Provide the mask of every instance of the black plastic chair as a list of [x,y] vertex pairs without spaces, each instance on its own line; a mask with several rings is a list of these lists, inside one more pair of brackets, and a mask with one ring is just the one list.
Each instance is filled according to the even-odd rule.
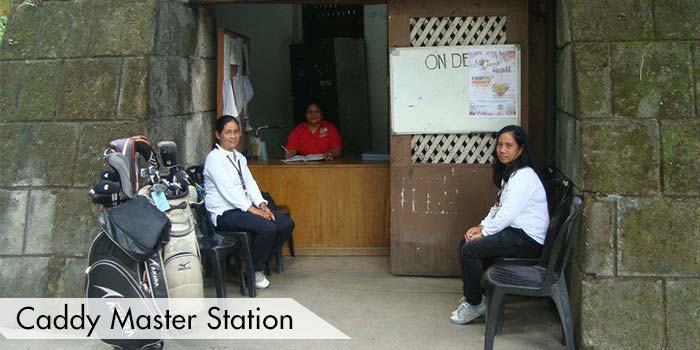
[[575,184],[562,173],[557,167],[551,166],[545,166],[540,169],[540,177],[547,196],[549,214],[552,215],[557,207],[567,198],[571,197],[573,195],[573,191]]
[[[198,237],[200,245],[200,250],[215,271],[215,275],[217,290],[217,297],[226,297],[225,287],[226,267],[231,256],[233,256],[240,288],[241,295],[246,295],[246,289],[250,297],[255,297],[254,269],[252,263],[252,254],[247,232],[236,232],[215,230],[205,206],[204,203],[196,203],[191,205],[195,210],[198,227],[202,233],[201,237]],[[241,250],[245,261],[241,262],[240,255]]]
[[[547,196],[548,208],[550,217],[554,215],[555,210],[566,200],[572,197],[575,184],[555,167],[551,166],[546,166],[541,169],[541,179]],[[553,240],[553,236],[548,230],[540,257],[535,259],[519,258],[506,258],[500,257],[491,259],[487,262],[489,266],[504,263],[529,265],[538,264],[542,266],[546,266],[550,253]]]
[[485,335],[484,349],[489,350],[493,349],[494,338],[503,318],[503,306],[504,296],[508,294],[539,297],[548,296],[554,300],[561,320],[567,350],[574,349],[573,328],[571,310],[564,272],[568,261],[575,232],[577,228],[576,223],[581,211],[581,204],[582,200],[580,196],[575,196],[566,199],[560,204],[550,220],[548,231],[548,236],[554,236],[551,252],[545,265],[530,265],[501,263],[489,267],[486,272],[488,307]]
[[[262,196],[268,203],[268,207],[279,212],[280,214],[285,215],[291,218],[291,212],[290,208],[284,205],[277,205],[271,195],[267,192],[261,192]],[[283,246],[281,246],[274,252],[273,256],[275,260],[275,272],[280,273],[283,271]],[[291,232],[289,237],[286,242],[288,246],[291,257],[296,257],[295,253],[293,237],[293,232]],[[269,266],[266,266],[266,271],[269,275],[270,271]]]

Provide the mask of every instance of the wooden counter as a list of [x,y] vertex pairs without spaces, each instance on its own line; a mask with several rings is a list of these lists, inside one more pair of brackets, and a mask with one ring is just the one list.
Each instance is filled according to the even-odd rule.
[[358,159],[349,159],[343,158],[330,162],[301,162],[285,164],[278,160],[263,163],[249,162],[249,167],[261,190],[270,192],[276,203],[289,206],[296,225],[294,233],[294,241],[297,254],[306,255],[389,255],[389,163],[363,162]]

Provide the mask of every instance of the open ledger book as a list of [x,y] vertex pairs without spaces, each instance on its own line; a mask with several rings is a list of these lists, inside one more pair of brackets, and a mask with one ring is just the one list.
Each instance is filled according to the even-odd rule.
[[282,162],[286,163],[295,162],[304,162],[323,161],[325,157],[321,154],[309,154],[304,156],[298,155],[296,155],[290,158],[286,159],[282,159]]

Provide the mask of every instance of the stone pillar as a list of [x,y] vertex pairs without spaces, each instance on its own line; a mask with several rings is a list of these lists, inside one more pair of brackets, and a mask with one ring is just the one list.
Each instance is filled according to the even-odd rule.
[[559,89],[557,147],[559,164],[585,192],[582,226],[572,265],[572,294],[577,320],[577,338],[583,348],[608,349],[695,349],[700,341],[700,260],[697,250],[700,239],[700,188],[698,178],[700,167],[697,156],[700,152],[697,81],[700,63],[697,41],[700,37],[700,4],[693,0],[654,1],[650,0],[558,0],[558,21]]
[[193,9],[180,1],[160,0],[72,0],[68,1],[45,1],[43,6],[22,6],[13,8],[0,50],[0,205],[0,289],[1,297],[78,297],[82,295],[83,277],[89,245],[97,230],[96,215],[100,208],[89,201],[86,191],[104,164],[99,157],[109,140],[144,133],[154,142],[170,137],[177,141],[188,162],[201,162],[204,156],[201,144],[209,144],[215,99],[213,61],[214,30],[212,16],[203,9]]

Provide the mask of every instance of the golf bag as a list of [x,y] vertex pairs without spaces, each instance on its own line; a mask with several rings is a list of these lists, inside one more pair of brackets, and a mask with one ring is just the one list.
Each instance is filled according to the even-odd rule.
[[[168,240],[170,229],[170,223],[167,217],[150,203],[146,197],[138,197],[123,204],[110,208],[103,208],[98,220],[102,230],[93,241],[88,256],[88,266],[85,279],[85,298],[134,298],[141,299],[148,310],[154,314],[161,314],[153,298],[168,298],[167,282],[160,253],[161,248]],[[162,344],[160,339],[103,339],[104,342],[120,349],[137,349],[152,348]],[[136,333],[139,329],[129,330]]]
[[[174,298],[200,298],[204,297],[203,284],[203,277],[200,252],[196,234],[196,224],[189,205],[191,201],[190,194],[193,190],[189,183],[188,176],[181,168],[178,161],[176,143],[169,141],[163,141],[158,144],[162,161],[169,173],[165,182],[170,184],[164,193],[171,208],[165,212],[171,223],[170,242],[164,246],[163,255],[166,276],[168,283],[170,296]],[[150,195],[150,191],[158,189],[154,186],[144,186],[141,192]]]
[[[155,315],[161,313],[154,298],[169,298],[164,265],[161,255],[162,246],[168,242],[171,226],[168,217],[152,204],[147,197],[136,196],[139,170],[135,153],[140,153],[151,167],[157,167],[157,160],[148,140],[141,136],[131,138],[116,140],[111,142],[104,155],[113,170],[101,170],[99,181],[95,183],[88,193],[93,202],[104,206],[98,218],[101,230],[92,243],[88,256],[88,266],[85,278],[85,298],[135,298],[143,301],[144,307]],[[163,346],[161,339],[108,339],[101,335],[104,342],[120,349],[156,349]],[[124,331],[138,333],[138,329]]]

